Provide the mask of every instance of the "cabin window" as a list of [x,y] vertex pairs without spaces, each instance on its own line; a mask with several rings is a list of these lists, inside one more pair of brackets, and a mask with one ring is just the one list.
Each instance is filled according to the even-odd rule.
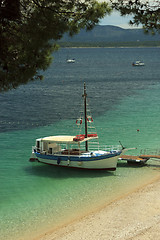
[[40,148],[40,141],[37,141],[37,148]]
[[48,153],[51,154],[52,154],[52,148],[49,148]]

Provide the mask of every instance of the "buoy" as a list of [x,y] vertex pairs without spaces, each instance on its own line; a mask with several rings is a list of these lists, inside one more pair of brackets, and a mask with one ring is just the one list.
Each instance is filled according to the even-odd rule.
[[89,123],[93,122],[93,119],[90,115],[89,117],[88,115],[87,120]]
[[139,129],[137,129],[137,132],[139,132]]
[[76,122],[77,125],[81,125],[82,123],[82,119],[77,119]]

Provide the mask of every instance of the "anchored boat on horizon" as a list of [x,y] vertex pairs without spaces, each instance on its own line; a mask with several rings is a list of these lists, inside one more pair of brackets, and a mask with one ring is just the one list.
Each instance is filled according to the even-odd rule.
[[[84,105],[83,108],[83,115],[75,121],[79,129],[80,134],[74,136],[66,135],[50,136],[42,138],[36,139],[36,145],[32,149],[32,153],[30,161],[37,161],[46,164],[64,167],[84,169],[91,169],[115,171],[117,166],[118,159],[123,152],[124,148],[120,145],[114,146],[106,146],[101,150],[99,145],[98,136],[93,125],[93,119],[90,113],[87,109],[87,99],[86,86],[84,82],[84,91],[82,96]],[[84,125],[84,131],[82,134],[82,125]]]
[[145,65],[144,62],[138,61],[136,61],[132,63],[132,66],[144,66]]
[[67,59],[67,63],[75,63],[75,59],[74,58],[72,59]]

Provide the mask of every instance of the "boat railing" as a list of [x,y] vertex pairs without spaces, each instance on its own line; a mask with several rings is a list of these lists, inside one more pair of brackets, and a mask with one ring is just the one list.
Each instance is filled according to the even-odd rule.
[[[120,150],[122,149],[121,145],[106,145],[96,146],[94,145],[89,147],[89,151],[93,151],[102,150],[108,152],[110,152]],[[74,149],[71,148],[70,150],[61,149],[60,151],[53,152],[57,154],[66,154],[64,153],[68,154],[71,152],[69,151],[73,152],[73,150],[74,150],[74,155],[76,150],[76,155],[79,154],[84,151],[85,153],[85,148],[84,146],[84,150],[83,147],[79,149]],[[52,150],[51,153],[48,149],[48,151],[42,151],[42,153],[40,149],[35,146],[33,146],[32,148],[32,152],[33,154],[35,150],[40,153],[40,151],[42,155],[43,154],[47,154],[51,155],[53,154]],[[67,152],[68,150],[68,153]]]
[[35,147],[36,146],[32,146],[32,155],[34,153]]
[[34,152],[35,151],[40,153],[41,151],[41,149],[36,146],[32,146],[32,152]]
[[120,150],[122,149],[122,146],[120,145],[101,145],[99,148],[99,150],[111,151]]
[[123,149],[122,148],[122,146],[120,145],[100,145],[99,147],[98,145],[98,149],[96,146],[91,146],[89,147],[89,151],[101,150],[109,152],[119,150]]

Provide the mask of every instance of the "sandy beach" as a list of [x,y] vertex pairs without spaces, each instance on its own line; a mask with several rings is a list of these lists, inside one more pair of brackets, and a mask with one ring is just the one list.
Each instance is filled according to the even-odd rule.
[[41,240],[101,240],[105,239],[110,240],[117,240],[121,239],[125,240],[147,240],[152,239],[160,240],[160,176],[150,183],[142,187],[127,195],[120,198],[95,212],[59,229],[53,232],[47,233],[37,239]]

